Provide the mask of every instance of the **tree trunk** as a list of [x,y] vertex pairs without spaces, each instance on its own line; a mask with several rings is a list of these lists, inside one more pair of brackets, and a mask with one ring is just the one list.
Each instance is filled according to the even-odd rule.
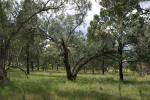
[[106,74],[105,73],[105,68],[104,63],[104,59],[102,59],[102,75]]
[[54,68],[54,64],[52,62],[51,67],[52,71]]
[[106,74],[105,73],[105,69],[104,60],[104,47],[102,50],[102,75]]
[[6,54],[7,52],[5,46],[4,48],[4,44],[1,40],[0,47],[0,84],[4,84],[8,82],[7,73],[6,69],[5,71],[5,66]]
[[73,81],[74,79],[74,78],[71,71],[71,67],[69,61],[69,51],[64,42],[62,38],[62,42],[61,40],[62,44],[62,47],[63,51],[62,49],[63,53],[63,61],[65,66],[67,77],[68,80]]
[[122,59],[119,64],[119,78],[122,82],[124,80],[123,75],[123,68]]
[[56,68],[57,72],[59,68],[57,67],[60,65],[57,64]]
[[40,64],[39,59],[38,57],[37,64],[37,69],[39,72],[40,66]]
[[79,67],[75,66],[72,72],[72,76],[74,80],[76,79],[77,75],[82,68],[91,61],[101,56],[99,55],[94,55],[94,56],[87,58],[89,59],[83,60],[85,61],[81,63],[77,66]]
[[119,67],[119,80],[122,81],[124,80],[123,75],[123,62],[122,61],[123,57],[122,59],[123,55],[123,46],[121,41],[119,44],[118,51],[120,56]]
[[5,69],[0,65],[1,66],[0,69],[0,84],[3,84],[4,82],[4,84],[8,82],[7,73]]
[[64,62],[67,74],[67,79],[73,81],[74,79],[72,75],[70,66],[68,56],[67,52],[65,55],[64,53]]
[[32,60],[30,64],[31,66],[31,70],[34,71],[34,67],[33,62]]
[[27,67],[26,65],[27,70],[27,74],[30,74],[30,62],[29,58],[30,60],[29,53],[29,45],[27,43],[26,52],[26,59]]

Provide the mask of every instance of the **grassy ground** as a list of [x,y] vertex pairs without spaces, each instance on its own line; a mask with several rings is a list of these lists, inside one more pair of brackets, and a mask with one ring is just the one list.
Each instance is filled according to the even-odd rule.
[[95,75],[89,74],[80,74],[75,82],[71,82],[66,80],[65,73],[63,72],[50,72],[52,71],[46,72],[32,72],[28,79],[22,72],[16,71],[14,72],[10,72],[9,74],[11,82],[7,85],[3,86],[0,86],[0,100],[150,100],[150,76],[140,77],[137,74],[133,73],[125,73],[125,82],[119,82],[118,79],[118,74],[107,74],[103,76],[104,75],[96,74]]

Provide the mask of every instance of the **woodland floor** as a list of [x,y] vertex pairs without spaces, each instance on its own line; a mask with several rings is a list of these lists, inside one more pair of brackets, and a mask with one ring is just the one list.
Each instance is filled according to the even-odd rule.
[[85,74],[81,73],[78,77],[76,81],[72,82],[66,80],[65,73],[64,71],[57,71],[37,72],[32,72],[28,79],[25,74],[19,71],[15,70],[10,72],[9,71],[10,83],[4,86],[0,86],[0,100],[150,100],[150,76],[140,77],[135,73],[132,72],[124,73],[125,77],[125,81],[123,82],[119,82],[118,79],[118,73],[106,73],[106,75],[96,74],[92,75],[91,73],[87,73]]

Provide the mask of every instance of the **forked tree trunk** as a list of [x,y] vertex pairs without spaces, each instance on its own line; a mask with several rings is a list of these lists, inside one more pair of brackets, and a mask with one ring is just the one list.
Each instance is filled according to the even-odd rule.
[[82,58],[80,59],[79,60],[75,65],[75,67],[74,65],[72,70],[71,71],[71,66],[69,60],[69,51],[63,40],[62,38],[61,43],[62,48],[61,49],[63,53],[63,60],[65,67],[66,71],[67,79],[72,81],[76,80],[77,75],[79,72],[83,67],[84,66],[90,62],[91,61],[97,58],[103,56],[101,54],[97,54],[90,57],[88,57],[88,58],[83,60]]
[[66,45],[65,44],[64,40],[62,39],[61,43],[62,41],[62,47],[63,51],[62,49],[63,53],[63,60],[65,67],[66,71],[67,79],[71,81],[75,80],[71,71],[71,67],[69,61],[69,51]]
[[67,79],[73,81],[74,79],[71,71],[71,67],[69,63],[68,53],[64,53],[64,62],[66,69]]

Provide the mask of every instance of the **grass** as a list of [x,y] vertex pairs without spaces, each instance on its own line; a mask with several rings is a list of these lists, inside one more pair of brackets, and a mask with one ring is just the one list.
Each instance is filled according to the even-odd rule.
[[104,75],[96,74],[95,75],[89,74],[80,74],[75,82],[71,82],[66,80],[65,72],[61,71],[57,72],[52,71],[44,72],[32,72],[28,79],[22,72],[16,71],[11,71],[13,72],[9,72],[10,82],[10,83],[4,86],[0,86],[0,100],[150,100],[150,76],[140,77],[137,74],[133,73],[125,73],[125,80],[127,81],[121,82],[118,81],[118,74],[116,74],[110,73],[103,76]]

